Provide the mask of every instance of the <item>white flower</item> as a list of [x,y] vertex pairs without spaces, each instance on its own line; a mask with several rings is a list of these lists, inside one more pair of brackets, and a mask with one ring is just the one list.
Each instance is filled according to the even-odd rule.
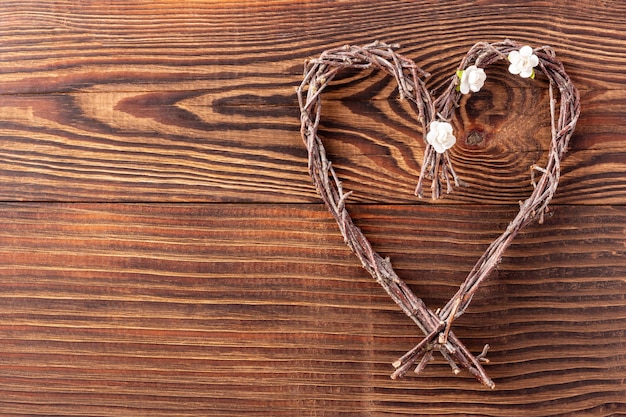
[[446,122],[432,121],[429,128],[426,138],[428,143],[433,146],[438,153],[443,153],[450,148],[456,143],[456,139],[453,133],[452,127],[450,123]]
[[464,70],[457,73],[460,79],[460,83],[459,90],[462,94],[467,94],[471,91],[474,92],[478,92],[483,86],[486,79],[486,75],[484,69],[479,68],[475,65],[471,65]]
[[509,67],[509,72],[516,75],[519,74],[523,78],[534,78],[534,72],[533,68],[537,66],[539,62],[538,57],[533,54],[533,49],[529,46],[524,46],[518,51],[511,51],[508,56],[508,59],[511,63]]

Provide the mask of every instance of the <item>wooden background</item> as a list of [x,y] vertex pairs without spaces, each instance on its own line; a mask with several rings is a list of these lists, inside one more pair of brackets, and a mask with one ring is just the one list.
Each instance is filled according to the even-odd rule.
[[[626,416],[626,76],[626,7],[623,1],[339,1],[13,1],[0,3],[0,415],[45,416],[393,416],[397,415],[554,416]],[[534,45],[553,45],[582,94],[582,115],[564,163],[562,181],[546,224],[530,226],[519,236],[468,311],[455,325],[455,333],[476,353],[488,342],[492,347],[486,369],[497,387],[488,391],[465,372],[455,377],[440,357],[421,375],[391,381],[392,362],[420,340],[420,334],[346,249],[336,225],[316,195],[306,171],[306,153],[300,137],[295,89],[301,79],[303,62],[327,48],[376,40],[401,43],[403,52],[432,74],[428,82],[435,91],[473,43],[508,38]],[[546,80],[525,81],[509,75],[504,66],[490,68],[484,90],[463,100],[456,123],[459,142],[452,155],[460,174],[471,185],[435,203],[413,197],[423,146],[413,108],[398,98],[392,79],[371,71],[345,73],[325,95],[321,133],[346,189],[354,190],[349,209],[380,253],[390,257],[399,273],[432,309],[445,304],[488,244],[504,229],[530,191],[529,165],[544,160],[549,138]]]

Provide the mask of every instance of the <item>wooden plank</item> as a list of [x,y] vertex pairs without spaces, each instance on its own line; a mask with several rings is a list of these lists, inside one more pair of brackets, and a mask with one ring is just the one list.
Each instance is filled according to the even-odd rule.
[[[565,3],[491,1],[473,2],[454,0],[436,6],[424,1],[398,4],[392,1],[371,2],[347,1],[337,4],[325,1],[295,2],[204,1],[188,2],[173,9],[169,1],[159,0],[143,3],[116,2],[113,8],[107,2],[95,1],[78,5],[70,0],[48,3],[32,0],[3,4],[3,47],[4,73],[11,76],[2,81],[2,91],[17,93],[65,92],[97,85],[117,85],[163,91],[165,83],[178,84],[178,89],[196,89],[199,81],[209,81],[217,77],[237,82],[241,75],[257,77],[257,84],[242,83],[240,89],[253,90],[271,75],[273,82],[287,81],[284,74],[299,75],[303,57],[317,54],[328,47],[351,43],[369,43],[373,38],[404,44],[409,56],[414,56],[433,76],[435,84],[446,78],[468,48],[478,40],[495,41],[514,34],[521,41],[553,45],[561,52],[574,78],[593,90],[624,88],[620,70],[626,65],[626,56],[621,47],[626,10],[622,2],[612,1],[600,3],[589,0],[579,1],[574,8]],[[560,16],[546,22],[547,16]]]
[[[295,410],[304,415],[448,415],[468,413],[493,416],[616,415],[626,412],[625,360],[626,286],[625,236],[626,210],[622,207],[556,206],[545,224],[528,227],[506,253],[503,263],[476,297],[468,313],[455,324],[455,331],[473,351],[480,351],[484,342],[492,346],[487,370],[497,383],[496,391],[484,389],[468,375],[454,376],[440,359],[421,376],[390,381],[391,362],[420,340],[417,330],[347,251],[328,212],[321,205],[213,204],[20,204],[0,204],[0,412],[13,415],[258,415],[291,416]],[[355,219],[382,254],[389,255],[402,277],[434,308],[446,301],[480,254],[515,213],[515,207],[362,205],[351,207]]]
[[[563,187],[557,196],[563,204],[624,204],[625,200],[626,96],[621,69],[626,65],[623,31],[626,21],[621,2],[604,8],[589,0],[572,7],[535,2],[514,6],[493,1],[470,5],[455,1],[437,7],[421,2],[398,5],[394,2],[297,3],[189,2],[170,14],[171,2],[110,5],[96,1],[76,7],[70,2],[45,3],[30,1],[3,4],[0,53],[0,168],[0,199],[8,201],[74,201],[317,202],[305,173],[306,157],[299,136],[299,118],[293,89],[298,85],[304,60],[345,42],[363,43],[378,39],[401,42],[404,52],[433,74],[428,83],[436,90],[472,44],[480,40],[500,40],[514,31],[516,16],[527,35],[517,38],[535,45],[553,44],[582,93],[583,112],[564,167]],[[347,187],[358,190],[359,202],[411,203],[423,148],[413,109],[399,100],[390,79],[366,72],[343,75],[327,95],[321,131],[345,176]],[[472,187],[448,198],[446,203],[510,204],[528,195],[529,165],[544,158],[550,130],[544,82],[529,83],[511,78],[503,68],[490,72],[485,90],[464,101],[456,122],[459,140],[453,159]],[[543,17],[556,14],[561,18],[546,27]]]
[[[151,94],[117,93],[5,97],[0,105],[0,134],[3,146],[0,150],[0,199],[5,200],[107,201],[284,202],[316,202],[317,198],[306,172],[306,153],[300,137],[297,106],[285,107],[275,106],[257,111],[248,104],[234,107],[227,114],[215,115],[220,110],[209,103],[200,104],[207,96],[183,109],[178,108],[197,92]],[[388,101],[329,100],[320,131],[332,159],[348,189],[354,189],[356,201],[387,203],[410,203],[416,201],[413,192],[419,174],[423,148],[421,133],[415,130],[414,115],[408,104],[392,99]],[[472,203],[511,204],[530,195],[530,165],[544,161],[549,140],[549,119],[547,110],[538,129],[532,108],[513,113],[510,119],[503,117],[503,109],[495,107],[475,117],[465,112],[463,125],[458,126],[459,141],[451,156],[460,175],[471,186],[445,198],[447,203]],[[563,164],[563,181],[556,198],[559,203],[580,204],[623,204],[626,200],[626,127],[608,124],[586,125],[584,119]],[[471,99],[470,108],[479,106],[497,90],[504,101],[508,91],[515,95],[524,89],[502,88],[483,92]],[[624,110],[605,101],[599,101],[596,107],[613,108],[616,116]],[[474,132],[481,132],[482,144],[467,144]],[[607,128],[615,131],[605,140]],[[524,117],[530,117],[534,123],[524,123]]]

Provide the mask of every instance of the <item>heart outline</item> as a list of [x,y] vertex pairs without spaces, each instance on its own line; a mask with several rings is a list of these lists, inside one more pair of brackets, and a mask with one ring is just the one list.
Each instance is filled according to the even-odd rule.
[[[561,159],[566,150],[580,113],[580,96],[551,47],[545,46],[532,50],[539,58],[539,69],[549,81],[551,128],[552,138],[546,167],[531,166],[531,180],[534,188],[532,194],[520,206],[520,211],[502,234],[491,243],[450,301],[435,313],[424,304],[396,274],[389,259],[379,255],[359,228],[353,223],[345,204],[352,191],[344,193],[341,182],[327,157],[323,144],[317,133],[321,115],[321,93],[341,70],[352,68],[362,69],[376,67],[395,77],[401,98],[407,98],[415,104],[424,137],[428,126],[438,117],[437,121],[450,121],[462,95],[457,89],[459,72],[471,65],[483,68],[506,58],[511,51],[518,50],[522,45],[509,39],[496,43],[478,42],[468,51],[443,93],[434,102],[419,74],[425,77],[429,75],[413,61],[394,51],[400,47],[376,41],[364,46],[345,46],[324,51],[319,58],[306,61],[303,80],[296,90],[301,113],[301,136],[307,148],[309,173],[320,196],[335,219],[346,243],[361,262],[363,266],[386,291],[407,316],[413,319],[425,336],[422,341],[393,364],[396,369],[391,378],[401,376],[419,359],[415,372],[419,373],[432,358],[432,351],[437,350],[447,359],[455,374],[460,372],[458,364],[465,368],[486,386],[494,389],[495,385],[479,362],[485,359],[488,344],[478,356],[473,356],[451,330],[452,322],[466,311],[477,289],[499,262],[504,252],[522,228],[535,221],[541,222],[558,185]],[[427,141],[415,194],[422,198],[423,179],[430,176],[433,199],[440,198],[441,179],[445,180],[448,193],[463,183],[455,172],[447,150],[443,153],[437,153]],[[559,115],[556,119],[555,85],[559,89],[560,97]],[[534,181],[535,170],[541,173],[540,180]]]

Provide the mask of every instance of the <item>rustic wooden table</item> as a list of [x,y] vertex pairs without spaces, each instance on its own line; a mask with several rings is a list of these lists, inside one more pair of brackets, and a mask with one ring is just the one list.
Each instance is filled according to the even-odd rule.
[[[376,416],[380,415],[573,416],[626,416],[626,76],[626,8],[623,1],[337,2],[315,1],[62,1],[2,1],[0,8],[0,415],[44,416]],[[301,82],[303,61],[330,47],[378,40],[401,43],[401,51],[432,74],[427,83],[435,90],[453,71],[469,47],[477,41],[499,41],[508,37],[535,46],[552,45],[581,92],[582,114],[563,166],[561,184],[546,222],[524,230],[453,330],[474,353],[491,344],[486,370],[496,383],[495,391],[483,387],[466,372],[455,376],[440,357],[421,374],[391,381],[392,363],[422,336],[350,253],[309,179],[294,88]],[[549,136],[548,94],[541,77],[530,84],[509,75],[504,67],[491,70],[484,90],[463,100],[455,122],[461,133],[452,154],[460,174],[470,185],[437,202],[413,197],[424,147],[413,107],[399,98],[392,79],[373,70],[342,75],[325,94],[321,133],[346,189],[354,190],[348,209],[380,253],[390,257],[399,274],[432,309],[445,304],[489,243],[504,229],[530,191],[529,166],[546,158]]]

